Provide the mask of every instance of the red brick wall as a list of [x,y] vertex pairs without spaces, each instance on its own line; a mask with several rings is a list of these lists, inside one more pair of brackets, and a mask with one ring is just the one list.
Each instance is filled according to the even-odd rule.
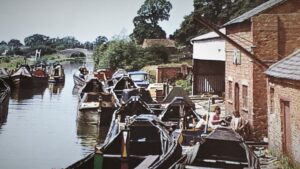
[[[236,83],[239,85],[240,92],[239,96],[240,100],[240,110],[241,114],[244,118],[248,120],[252,127],[253,119],[253,96],[251,95],[253,92],[253,82],[252,84],[253,76],[253,63],[248,57],[241,53],[241,64],[237,65],[233,64],[233,50],[237,49],[227,42],[226,43],[226,58],[225,69],[226,73],[225,74],[225,96],[226,100],[225,104],[226,110],[227,115],[231,115],[231,112],[235,109],[234,106],[235,105],[234,100],[234,87]],[[227,30],[227,35],[233,39],[245,48],[250,49],[252,45],[252,40],[251,23],[249,22],[238,24],[239,25],[230,26]],[[248,108],[242,108],[242,95],[241,93],[242,85],[248,86]],[[229,88],[228,84],[231,80],[233,88],[232,91],[233,99],[228,99],[229,93]]]
[[270,111],[270,88],[272,87],[274,90],[274,112],[268,112],[268,121],[269,129],[268,127],[269,146],[270,150],[271,150],[278,155],[280,155],[282,151],[282,130],[281,126],[282,120],[280,110],[280,99],[285,99],[290,101],[290,111],[291,117],[290,121],[291,131],[291,152],[289,152],[291,157],[296,163],[300,164],[300,119],[300,82],[298,81],[280,80],[273,78],[269,78],[268,91],[268,106]]
[[163,83],[168,81],[168,79],[171,79],[176,78],[177,74],[181,72],[181,67],[158,67],[157,70],[157,74],[156,83]]
[[[300,9],[300,1],[291,0],[284,3],[284,4],[266,12],[267,14],[261,14],[251,18],[251,22],[247,21],[226,27],[227,35],[244,47],[250,51],[252,50],[254,55],[264,61],[269,65],[270,65],[293,52],[296,48],[300,46]],[[242,54],[241,65],[232,64],[232,52],[235,48],[230,44],[226,42],[226,68],[225,66],[226,74],[225,86],[226,100],[226,113],[230,112],[234,110],[234,97],[232,101],[228,99],[228,80],[233,81],[233,86],[238,83],[240,90],[239,99],[240,97],[240,105],[242,105],[242,97],[241,93],[242,85],[248,84],[248,108],[244,109],[240,106],[241,115],[245,118],[249,120],[255,138],[260,138],[267,135],[267,88],[266,77],[263,72],[266,71],[254,63],[246,56]],[[293,13],[287,14],[290,12],[295,12]]]

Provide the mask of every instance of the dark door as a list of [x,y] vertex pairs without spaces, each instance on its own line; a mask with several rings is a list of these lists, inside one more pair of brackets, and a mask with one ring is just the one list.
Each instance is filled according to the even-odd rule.
[[281,100],[280,105],[281,114],[282,128],[282,145],[283,153],[287,155],[289,155],[290,149],[291,151],[291,134],[290,117],[290,112],[289,103],[290,102]]
[[234,100],[235,108],[235,110],[239,111],[239,110],[240,104],[239,106],[240,102],[239,99],[240,101],[239,96],[239,87],[238,83],[235,83],[235,88],[234,95],[235,99],[234,97],[235,102]]

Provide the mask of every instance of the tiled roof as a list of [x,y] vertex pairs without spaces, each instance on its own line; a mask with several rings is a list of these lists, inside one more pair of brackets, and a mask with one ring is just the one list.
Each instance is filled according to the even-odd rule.
[[247,12],[228,22],[223,25],[223,26],[227,26],[232,24],[239,23],[243,22],[258,14],[263,12],[269,9],[286,1],[288,0],[270,0],[258,6]]
[[156,45],[167,47],[174,47],[175,49],[176,45],[175,47],[175,42],[174,40],[166,39],[145,39],[143,43],[143,46],[141,47],[145,48]]
[[269,69],[265,72],[268,76],[272,76],[272,77],[288,79],[293,80],[300,80],[300,48],[293,53],[287,57],[283,59],[269,67]]

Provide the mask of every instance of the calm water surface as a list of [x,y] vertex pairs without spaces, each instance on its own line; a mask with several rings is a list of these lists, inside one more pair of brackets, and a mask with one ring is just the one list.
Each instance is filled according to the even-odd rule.
[[[68,63],[63,66],[65,66],[66,80],[64,85],[47,85],[37,89],[14,91],[11,96],[8,113],[7,121],[0,125],[0,169],[41,169],[64,168],[82,158],[92,152],[94,146],[98,140],[102,141],[106,134],[107,128],[103,128],[99,129],[97,126],[89,125],[83,125],[76,121],[78,97],[73,89],[74,84],[72,75],[78,68],[79,64],[72,64]],[[100,129],[101,135],[98,135]]]

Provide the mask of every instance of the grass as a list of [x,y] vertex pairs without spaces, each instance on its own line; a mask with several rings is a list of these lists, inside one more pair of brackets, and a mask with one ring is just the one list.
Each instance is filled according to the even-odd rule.
[[289,158],[286,156],[281,156],[279,160],[278,167],[282,169],[300,169],[300,166],[298,166],[291,161],[290,158]]
[[[22,64],[26,63],[25,62],[24,57],[22,56],[15,56],[13,57],[7,56],[4,58],[0,59],[0,67],[3,68],[7,68],[9,70],[15,69],[17,65]],[[31,61],[26,60],[27,63]]]

